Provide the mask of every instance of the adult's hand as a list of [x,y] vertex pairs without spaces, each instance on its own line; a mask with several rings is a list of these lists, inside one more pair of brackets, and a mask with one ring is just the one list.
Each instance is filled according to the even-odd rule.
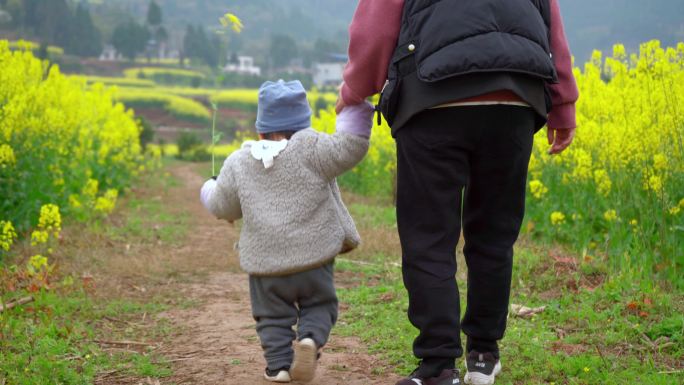
[[342,97],[340,95],[337,100],[335,109],[337,114],[338,114],[343,110],[346,105]]
[[548,142],[551,147],[548,153],[554,155],[559,154],[565,150],[570,146],[574,139],[576,130],[575,128],[566,129],[562,129],[552,128],[549,127],[547,132]]
[[338,97],[335,108],[337,114],[338,114],[343,110],[346,105],[342,96],[342,87],[344,86],[344,82],[342,82],[338,87]]

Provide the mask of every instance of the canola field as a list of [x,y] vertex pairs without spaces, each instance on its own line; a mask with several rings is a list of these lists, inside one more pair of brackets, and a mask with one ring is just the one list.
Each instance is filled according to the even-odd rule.
[[[582,256],[583,268],[589,272],[620,271],[635,278],[657,276],[668,279],[679,287],[684,287],[684,122],[684,42],[675,47],[662,47],[656,40],[641,45],[639,52],[627,55],[622,45],[615,45],[613,54],[606,57],[596,51],[591,61],[574,70],[581,96],[577,105],[578,127],[575,143],[560,156],[549,156],[545,128],[536,137],[530,166],[526,219],[523,232],[534,239],[561,244]],[[394,143],[388,126],[374,127],[369,155],[356,169],[341,178],[340,182],[345,188],[369,195],[392,195],[396,168]],[[327,111],[314,121],[314,127],[329,132],[334,130],[334,111]]]
[[[114,102],[112,92],[101,85],[87,87],[85,82],[69,78],[60,73],[59,69],[37,59],[27,50],[11,51],[7,42],[0,41],[0,158],[0,264],[2,253],[8,252],[19,235],[30,237],[32,245],[41,245],[58,238],[63,215],[75,218],[90,218],[109,214],[114,208],[118,196],[134,178],[150,166],[150,159],[143,156],[139,140],[140,130],[132,112],[119,103]],[[41,261],[43,257],[37,255],[36,260]]]
[[[523,231],[526,237],[565,248],[580,255],[584,272],[618,272],[634,279],[657,277],[684,288],[684,245],[684,42],[676,47],[662,47],[657,40],[642,44],[638,52],[629,54],[618,44],[608,56],[597,52],[589,62],[575,69],[581,96],[577,106],[579,128],[573,147],[559,156],[549,156],[545,132],[538,133],[530,165],[526,220]],[[68,78],[31,56],[28,52],[10,51],[7,43],[0,43],[0,66],[4,69],[0,75],[0,195],[6,198],[0,204],[0,252],[9,248],[19,232],[39,228],[41,206],[50,204],[69,217],[110,210],[118,194],[146,165],[138,139],[140,130],[132,113],[119,102],[131,105],[161,105],[190,120],[210,124],[210,108],[194,99],[198,97],[217,104],[255,109],[257,90],[218,90],[158,86],[150,80],[160,72],[139,78],[139,70],[129,72],[125,79]],[[339,180],[344,188],[364,195],[392,197],[396,170],[394,141],[386,124],[374,128],[368,157],[357,167]],[[330,107],[317,111],[313,126],[325,132],[334,132],[335,114]],[[319,98],[332,105],[336,95],[314,92],[308,96],[313,106]],[[240,146],[238,142],[215,149],[224,156]],[[164,154],[173,153],[173,145],[164,149]],[[157,147],[151,153],[161,153]]]

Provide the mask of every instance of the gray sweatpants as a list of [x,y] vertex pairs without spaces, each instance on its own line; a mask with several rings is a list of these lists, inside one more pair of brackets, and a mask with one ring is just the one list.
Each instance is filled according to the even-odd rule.
[[[334,285],[333,262],[318,268],[285,276],[270,277],[250,276],[249,281],[253,317],[257,323],[256,327],[269,369],[274,370],[291,366],[293,358],[292,344],[295,339],[312,338],[319,348],[327,343],[330,332],[337,319],[338,313],[338,302]],[[297,333],[292,329],[296,323]]]

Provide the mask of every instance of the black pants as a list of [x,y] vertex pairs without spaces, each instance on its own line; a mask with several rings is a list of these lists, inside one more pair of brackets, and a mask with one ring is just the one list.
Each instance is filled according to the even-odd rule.
[[[533,143],[535,116],[531,108],[503,105],[457,107],[427,110],[416,116],[397,133],[398,180],[397,193],[397,220],[402,249],[403,278],[409,297],[408,318],[420,332],[414,343],[414,355],[422,360],[420,372],[426,378],[446,368],[453,368],[455,360],[463,354],[460,337],[460,328],[468,336],[467,351],[474,350],[498,353],[497,341],[504,336],[509,302],[513,254],[513,246],[517,239],[524,214],[527,170]],[[455,251],[462,227],[465,241],[464,252],[468,270],[467,309],[461,322],[458,287],[455,280],[456,266]]]

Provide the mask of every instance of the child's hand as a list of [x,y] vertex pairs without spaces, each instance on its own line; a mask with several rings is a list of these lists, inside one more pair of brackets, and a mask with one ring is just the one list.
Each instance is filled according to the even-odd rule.
[[216,177],[212,177],[212,178],[206,181],[201,189],[200,196],[200,200],[205,208],[209,209],[209,201],[215,190],[217,185]]

